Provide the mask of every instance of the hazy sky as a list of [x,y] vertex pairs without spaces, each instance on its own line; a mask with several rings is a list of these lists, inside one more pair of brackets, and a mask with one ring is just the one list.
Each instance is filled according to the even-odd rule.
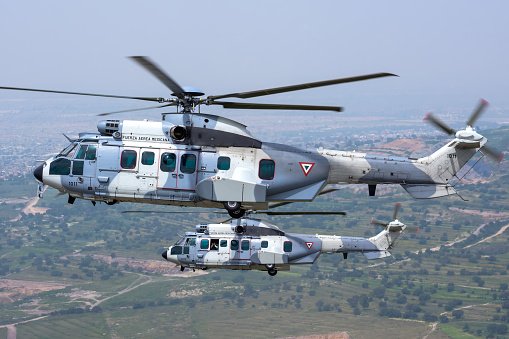
[[[148,55],[167,71],[180,85],[194,85],[210,95],[250,90],[378,72],[398,73],[399,78],[379,79],[258,99],[257,102],[271,102],[344,105],[349,111],[372,110],[430,109],[449,107],[473,107],[481,96],[495,107],[509,107],[509,2],[505,1],[275,1],[86,1],[2,1],[0,5],[0,85],[127,95],[169,96],[169,92],[154,78],[126,57],[132,55]],[[20,93],[1,91],[0,98],[19,97]]]

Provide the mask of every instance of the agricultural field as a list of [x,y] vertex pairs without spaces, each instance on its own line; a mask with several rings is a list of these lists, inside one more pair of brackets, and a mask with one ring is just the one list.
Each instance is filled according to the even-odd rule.
[[[284,337],[345,332],[352,338],[370,338],[375,335],[397,338],[437,338],[508,337],[509,313],[509,225],[509,158],[498,165],[483,159],[456,187],[465,201],[457,197],[429,200],[412,200],[400,186],[379,187],[376,197],[367,197],[367,187],[349,186],[319,198],[314,203],[283,206],[280,210],[348,211],[346,216],[288,216],[266,217],[284,231],[369,237],[379,232],[381,228],[369,224],[371,218],[390,222],[395,202],[403,204],[397,219],[406,224],[420,227],[418,233],[407,233],[398,239],[391,258],[370,262],[361,254],[350,254],[346,261],[341,254],[322,255],[314,265],[296,266],[271,278],[266,272],[219,270],[181,272],[179,268],[161,258],[162,250],[199,223],[220,221],[226,218],[210,210],[189,214],[122,214],[129,210],[177,210],[199,212],[199,210],[121,204],[110,206],[77,200],[73,205],[67,204],[67,196],[54,197],[58,192],[48,189],[43,199],[31,201],[37,189],[31,173],[0,182],[0,338],[7,338],[8,329],[15,328],[19,338],[97,338],[158,338],[163,336],[213,338],[226,337]],[[495,147],[509,152],[508,127],[502,127],[485,133]],[[394,153],[394,144],[377,144],[376,149]],[[444,143],[440,136],[435,142]]]

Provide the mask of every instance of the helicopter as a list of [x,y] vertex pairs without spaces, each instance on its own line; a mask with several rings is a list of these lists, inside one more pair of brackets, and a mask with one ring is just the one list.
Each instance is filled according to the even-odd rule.
[[[377,184],[399,184],[415,199],[437,198],[457,193],[450,181],[475,153],[480,151],[501,161],[496,150],[486,147],[487,139],[476,132],[472,127],[488,103],[483,100],[469,120],[465,130],[456,132],[429,113],[426,119],[456,138],[432,154],[418,159],[344,151],[298,147],[261,141],[253,137],[245,125],[226,118],[201,112],[201,105],[219,105],[226,109],[253,109],[304,110],[341,112],[343,107],[232,102],[220,100],[226,98],[250,98],[357,81],[396,76],[390,73],[378,73],[253,91],[203,97],[204,93],[197,88],[181,86],[146,56],[133,56],[133,60],[147,70],[173,92],[171,98],[109,95],[12,87],[0,87],[7,90],[30,91],[128,99],[158,102],[160,106],[145,109],[175,106],[178,112],[162,113],[162,121],[106,119],[97,124],[98,133],[80,133],[77,139],[68,138],[70,144],[57,154],[36,167],[33,173],[38,182],[38,194],[41,199],[46,184],[64,194],[68,194],[68,203],[73,204],[76,198],[111,204],[127,202],[226,209],[232,217],[241,218],[247,210],[267,209],[273,203],[311,202],[330,184],[368,184],[369,196],[375,196]],[[124,111],[100,114],[104,116]]]
[[408,226],[400,222],[396,217],[402,205],[398,203],[395,207],[393,215],[394,220],[388,223],[372,219],[370,223],[385,227],[381,232],[370,238],[329,235],[315,235],[291,233],[285,233],[272,223],[258,219],[247,217],[236,219],[232,218],[229,223],[209,224],[200,224],[196,226],[196,231],[186,233],[174,245],[169,247],[162,253],[162,257],[166,260],[181,266],[181,272],[186,268],[206,270],[210,268],[222,269],[267,271],[270,276],[275,276],[278,271],[289,271],[291,265],[313,264],[322,253],[342,253],[345,260],[350,252],[360,252],[368,259],[379,259],[391,256],[390,252],[396,239],[407,229],[417,231],[417,227]]

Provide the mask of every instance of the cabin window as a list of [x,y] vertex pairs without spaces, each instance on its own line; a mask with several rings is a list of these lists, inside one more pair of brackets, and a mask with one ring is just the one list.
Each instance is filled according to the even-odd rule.
[[136,151],[130,150],[123,150],[121,156],[121,167],[124,169],[134,169],[136,166],[137,159],[137,155]]
[[231,250],[238,250],[239,248],[239,241],[237,240],[231,240]]
[[173,246],[171,249],[171,250],[170,254],[173,255],[178,255],[182,254],[182,246]]
[[219,245],[219,239],[211,239],[210,248],[210,250],[216,250],[217,252]]
[[174,172],[176,167],[176,155],[173,153],[163,153],[161,156],[161,162],[160,167],[161,171],[166,172]]
[[291,252],[292,250],[292,242],[290,241],[285,241],[283,246],[284,252]]
[[268,241],[265,240],[261,242],[261,248],[268,248]]
[[189,246],[184,246],[183,250],[183,254],[189,254]]
[[271,180],[274,178],[275,168],[275,164],[273,160],[267,159],[265,159],[260,161],[259,166],[259,178],[265,180]]
[[221,240],[220,243],[220,247],[227,247],[227,240]]
[[250,241],[248,240],[242,240],[241,243],[241,249],[245,251],[245,250],[249,250],[250,245]]
[[83,161],[73,161],[72,174],[75,175],[83,175],[83,171],[84,163]]
[[155,156],[154,152],[149,152],[147,151],[142,153],[141,163],[144,165],[152,165],[154,164],[154,160]]
[[50,163],[50,167],[49,174],[52,175],[68,175],[70,174],[71,166],[71,161],[65,158],[60,158]]
[[209,246],[209,240],[207,239],[202,239],[200,243],[200,248],[203,250],[207,250]]
[[228,157],[224,157],[222,156],[218,158],[217,166],[218,170],[229,170],[230,168],[230,158]]
[[184,154],[181,156],[180,165],[180,171],[183,173],[187,174],[191,174],[195,172],[196,164],[196,155],[192,154]]

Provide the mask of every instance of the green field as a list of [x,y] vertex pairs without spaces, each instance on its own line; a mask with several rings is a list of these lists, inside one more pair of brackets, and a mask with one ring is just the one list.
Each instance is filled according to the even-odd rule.
[[[44,214],[18,216],[23,203],[0,203],[0,325],[16,324],[18,338],[130,338],[191,337],[210,338],[237,337],[246,338],[285,337],[346,331],[354,338],[370,338],[374,335],[395,338],[469,338],[473,337],[506,338],[509,321],[509,244],[509,230],[480,244],[509,223],[509,216],[498,212],[509,212],[508,158],[500,164],[481,163],[492,172],[479,182],[465,182],[457,187],[468,202],[455,197],[420,201],[411,199],[401,187],[386,187],[377,197],[367,197],[366,188],[349,187],[320,198],[310,204],[299,203],[281,207],[280,210],[341,210],[349,212],[347,216],[266,217],[285,231],[353,236],[372,236],[381,230],[369,224],[371,218],[390,221],[395,202],[401,202],[403,206],[398,217],[402,222],[419,227],[419,233],[405,233],[396,245],[392,257],[379,261],[369,261],[361,254],[353,254],[345,261],[341,255],[322,255],[314,265],[297,266],[272,278],[263,272],[219,270],[183,274],[160,257],[163,248],[173,243],[187,230],[193,230],[195,224],[225,219],[212,213],[176,215],[138,214],[121,214],[126,210],[181,210],[185,209],[123,204],[110,206],[77,200],[74,205],[67,204],[66,197],[51,198],[57,193],[50,188],[36,206],[49,208]],[[20,178],[0,183],[0,199],[13,199],[17,193],[31,196],[37,188],[31,180]],[[507,149],[507,127],[490,132],[490,140],[500,149]],[[0,339],[7,336],[6,327],[0,327]],[[481,226],[485,225],[477,236],[471,234]],[[459,240],[456,245],[444,246]],[[27,322],[40,316],[45,318]]]

